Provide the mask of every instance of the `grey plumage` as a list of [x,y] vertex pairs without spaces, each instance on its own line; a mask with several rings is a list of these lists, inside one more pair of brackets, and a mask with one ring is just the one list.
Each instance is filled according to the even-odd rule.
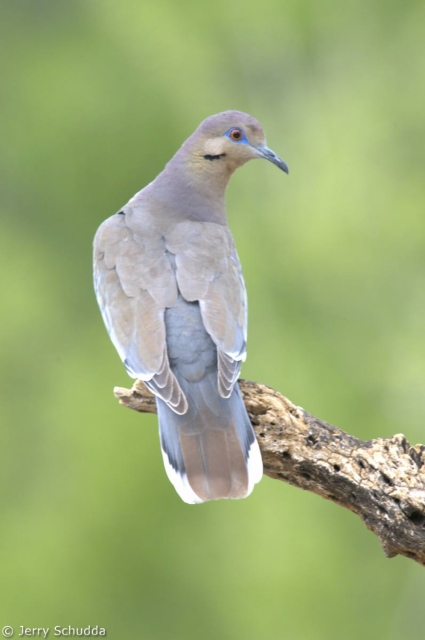
[[[265,157],[287,171],[286,165],[266,147],[261,125],[252,117],[240,112],[225,112],[206,120],[186,142],[156,179],[130,200],[120,212],[103,223],[96,234],[94,246],[94,282],[99,305],[110,336],[130,375],[143,381],[156,396],[162,449],[167,473],[183,500],[190,503],[229,497],[246,497],[263,474],[260,452],[236,382],[242,362],[246,356],[247,302],[240,264],[226,218],[224,202],[225,189],[233,171],[249,159]],[[233,131],[240,131],[247,142],[233,138]]]

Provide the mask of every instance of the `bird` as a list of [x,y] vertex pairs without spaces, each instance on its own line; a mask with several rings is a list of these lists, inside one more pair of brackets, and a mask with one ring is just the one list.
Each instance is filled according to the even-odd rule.
[[110,337],[130,376],[143,382],[156,398],[161,449],[167,475],[184,503],[195,504],[212,500],[247,497],[263,475],[262,456],[237,382],[246,353],[247,333],[247,295],[238,254],[227,221],[225,202],[226,187],[233,172],[251,159],[266,159],[288,174],[288,165],[267,146],[263,127],[254,117],[240,111],[229,110],[207,117],[183,144],[156,178],[130,199],[126,205],[100,225],[94,238],[94,288],[103,319]]

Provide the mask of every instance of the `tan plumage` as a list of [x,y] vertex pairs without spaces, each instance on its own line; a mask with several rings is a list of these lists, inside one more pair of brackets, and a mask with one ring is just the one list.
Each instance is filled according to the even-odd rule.
[[[225,188],[234,169],[253,157],[266,157],[283,168],[285,164],[266,148],[261,125],[250,116],[237,112],[227,112],[207,119],[177,153],[157,179],[136,195],[120,212],[103,223],[96,234],[94,246],[94,280],[99,305],[111,338],[130,374],[143,380],[157,397],[161,439],[167,471],[183,499],[191,503],[224,497],[245,497],[261,476],[261,458],[249,420],[235,384],[246,352],[247,305],[245,288],[239,261],[232,237],[227,225],[224,203]],[[227,127],[239,127],[248,140],[238,145],[228,136]]]

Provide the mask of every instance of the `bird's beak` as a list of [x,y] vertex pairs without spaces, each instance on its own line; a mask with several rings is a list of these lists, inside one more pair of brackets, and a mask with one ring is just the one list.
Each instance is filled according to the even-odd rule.
[[289,174],[289,169],[286,163],[270,149],[264,145],[260,147],[255,147],[257,152],[260,157],[265,159],[271,162],[286,173]]

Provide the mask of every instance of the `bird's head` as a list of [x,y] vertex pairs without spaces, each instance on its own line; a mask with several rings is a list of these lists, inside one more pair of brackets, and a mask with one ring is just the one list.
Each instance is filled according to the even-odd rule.
[[212,170],[217,171],[224,169],[232,172],[238,167],[253,159],[267,159],[285,172],[289,172],[286,163],[271,150],[267,146],[264,132],[260,123],[253,117],[245,113],[237,111],[226,111],[210,117],[204,120],[189,140],[192,152],[195,156],[198,166],[203,164]]

